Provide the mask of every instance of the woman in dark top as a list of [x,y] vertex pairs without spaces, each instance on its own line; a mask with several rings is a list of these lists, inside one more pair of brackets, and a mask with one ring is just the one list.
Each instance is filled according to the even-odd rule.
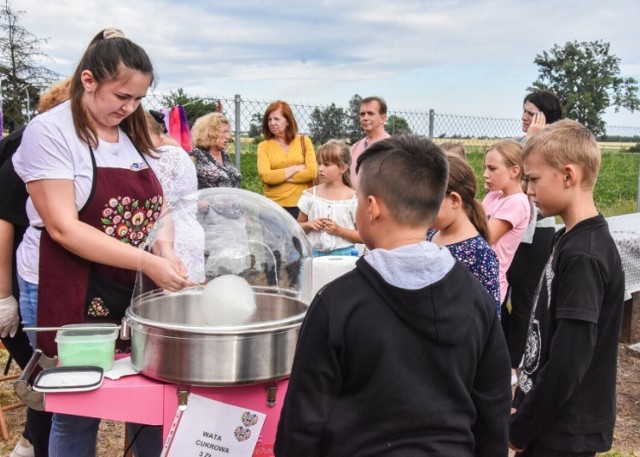
[[[530,314],[532,308],[534,295],[544,267],[550,254],[552,239],[555,233],[555,218],[540,218],[537,210],[533,215],[531,222],[515,254],[511,265],[507,273],[510,295],[510,308],[504,307],[502,314],[502,323],[506,338],[512,365],[514,369],[519,367],[523,357]],[[527,134],[519,140],[523,144],[533,135],[549,124],[556,122],[562,118],[562,109],[559,98],[553,93],[545,90],[537,90],[528,94],[523,101],[522,130]]]
[[215,112],[205,115],[197,119],[192,129],[192,139],[195,147],[189,154],[194,162],[196,167],[198,182],[198,189],[203,189],[217,187],[240,187],[241,174],[231,161],[226,149],[227,144],[230,138],[230,125],[228,120],[223,114]]

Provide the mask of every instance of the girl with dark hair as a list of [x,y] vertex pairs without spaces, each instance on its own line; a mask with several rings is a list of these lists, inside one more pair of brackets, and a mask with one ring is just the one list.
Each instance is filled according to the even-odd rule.
[[481,203],[476,200],[477,182],[473,171],[466,161],[457,156],[446,154],[449,162],[449,174],[446,192],[435,220],[427,234],[427,240],[441,246],[447,247],[454,257],[466,266],[469,270],[483,285],[495,301],[497,313],[500,317],[500,298],[499,269],[497,256],[488,243],[490,236],[489,227],[486,215]]
[[304,190],[309,187],[317,175],[316,157],[312,142],[308,137],[298,135],[298,126],[290,107],[286,102],[280,100],[272,103],[266,110],[262,122],[262,129],[265,140],[258,145],[257,156],[257,166],[259,175],[264,184],[264,195],[280,205],[297,219],[298,213],[297,203]]
[[[166,246],[156,255],[144,250],[149,232],[164,208],[163,190],[144,156],[154,149],[140,103],[154,79],[152,63],[143,49],[124,37],[103,33],[103,40],[98,36],[85,52],[72,77],[69,100],[36,117],[25,129],[21,145],[13,159],[16,171],[27,185],[29,193],[27,204],[29,226],[17,252],[17,264],[20,288],[20,308],[25,326],[59,327],[66,324],[88,322],[120,322],[129,303],[137,269],[142,269],[160,288],[175,291],[191,284],[181,263]],[[54,414],[49,449],[50,456],[94,456],[99,419]],[[57,352],[53,332],[38,332],[37,347],[50,357]]]

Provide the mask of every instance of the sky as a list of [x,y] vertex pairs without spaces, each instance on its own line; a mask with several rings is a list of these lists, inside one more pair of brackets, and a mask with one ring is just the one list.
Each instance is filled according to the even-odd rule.
[[[639,0],[392,0],[234,0],[230,1],[166,0],[11,0],[13,10],[24,11],[19,24],[47,43],[41,43],[41,51],[53,59],[42,64],[63,75],[72,73],[85,46],[98,31],[110,25],[119,28],[149,53],[160,80],[152,93],[167,93],[182,88],[191,96],[230,98],[239,93],[243,99],[266,101],[283,99],[292,103],[346,106],[354,94],[384,96],[391,111],[427,111],[431,108],[440,113],[519,119],[526,90],[538,76],[535,56],[565,42],[602,40],[611,44],[611,52],[620,58],[621,76],[640,79],[640,48],[637,31],[640,8]],[[610,126],[640,126],[640,113],[608,110],[604,118]]]

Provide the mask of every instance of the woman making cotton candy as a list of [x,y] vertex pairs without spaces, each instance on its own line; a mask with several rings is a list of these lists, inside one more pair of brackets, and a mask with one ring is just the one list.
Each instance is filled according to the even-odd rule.
[[[26,128],[21,145],[13,159],[16,171],[27,184],[30,197],[27,203],[30,225],[17,253],[21,295],[20,304],[25,326],[55,326],[84,322],[119,322],[129,302],[137,268],[141,270],[160,287],[172,291],[191,285],[180,262],[168,251],[153,254],[142,249],[150,229],[163,210],[164,202],[161,186],[148,164],[144,153],[153,149],[140,103],[155,78],[151,61],[143,49],[121,35],[108,37],[104,35],[86,50],[72,77],[70,100],[35,118]],[[73,416],[55,413],[53,420],[49,451],[50,456],[94,456],[99,419]],[[39,332],[36,345],[49,355],[57,353],[52,332]],[[157,442],[149,454],[139,449],[136,455],[158,455]]]

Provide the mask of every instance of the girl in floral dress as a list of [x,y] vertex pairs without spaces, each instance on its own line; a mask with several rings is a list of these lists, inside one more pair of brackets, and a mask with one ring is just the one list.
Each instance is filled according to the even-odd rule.
[[497,256],[487,243],[489,236],[489,227],[483,207],[475,198],[477,186],[475,177],[472,170],[465,160],[453,155],[447,155],[449,162],[449,178],[446,193],[435,221],[427,235],[427,240],[441,246],[446,246],[455,258],[465,265],[469,270],[483,285],[496,302],[496,309],[500,316],[500,290],[498,276],[499,269]]

